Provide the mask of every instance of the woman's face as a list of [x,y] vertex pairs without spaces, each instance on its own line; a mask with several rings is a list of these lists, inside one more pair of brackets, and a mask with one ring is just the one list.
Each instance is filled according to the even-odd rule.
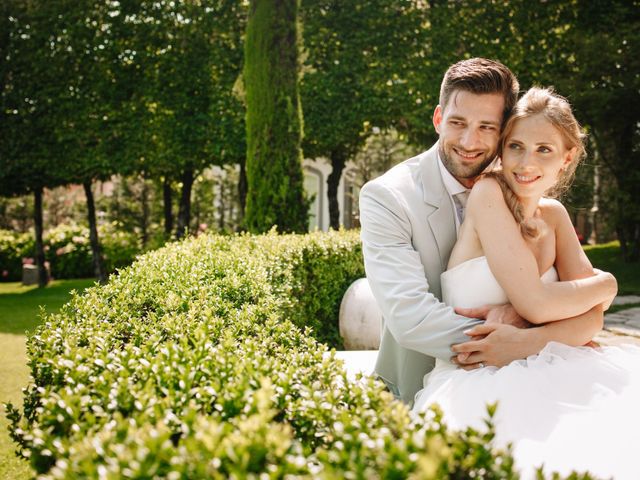
[[517,120],[505,142],[502,154],[502,166],[505,179],[518,197],[539,197],[556,184],[559,174],[571,160],[575,149],[570,150],[565,147],[561,133],[542,114]]

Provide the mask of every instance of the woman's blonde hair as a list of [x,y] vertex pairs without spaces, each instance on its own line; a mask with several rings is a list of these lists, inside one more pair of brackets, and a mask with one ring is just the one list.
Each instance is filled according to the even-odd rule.
[[[554,186],[544,193],[547,197],[557,198],[569,188],[575,176],[575,172],[578,165],[586,155],[584,143],[586,136],[574,115],[567,99],[554,92],[552,88],[532,87],[519,99],[514,108],[504,127],[499,147],[499,153],[501,157],[506,142],[518,120],[541,114],[548,121],[559,131],[564,141],[566,150],[576,149],[570,162],[566,164]],[[506,203],[519,224],[524,236],[536,239],[542,234],[543,224],[535,219],[525,219],[521,203],[513,191],[509,187],[500,171],[494,171],[486,175],[496,179],[501,187]]]

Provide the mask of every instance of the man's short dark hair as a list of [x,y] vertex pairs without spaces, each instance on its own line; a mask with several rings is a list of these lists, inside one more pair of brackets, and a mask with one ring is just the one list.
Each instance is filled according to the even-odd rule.
[[444,110],[454,91],[462,90],[477,94],[483,94],[498,93],[504,95],[505,103],[503,121],[505,121],[517,101],[519,89],[519,84],[514,74],[504,65],[498,61],[481,58],[473,58],[460,61],[450,66],[444,76],[441,86],[439,104]]

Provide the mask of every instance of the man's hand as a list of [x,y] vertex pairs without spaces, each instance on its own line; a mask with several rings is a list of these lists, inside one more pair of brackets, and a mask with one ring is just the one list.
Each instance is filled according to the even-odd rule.
[[511,304],[507,303],[502,305],[485,305],[481,307],[473,308],[455,308],[455,312],[466,317],[473,318],[484,319],[486,324],[502,324],[511,325],[518,328],[530,328],[532,324],[519,315]]
[[452,361],[468,371],[482,366],[504,366],[517,359],[525,358],[530,355],[538,353],[541,348],[532,336],[537,329],[521,329],[510,325],[494,323],[490,324],[485,323],[474,327],[464,332],[473,340],[452,346],[453,352],[459,355],[452,357]]

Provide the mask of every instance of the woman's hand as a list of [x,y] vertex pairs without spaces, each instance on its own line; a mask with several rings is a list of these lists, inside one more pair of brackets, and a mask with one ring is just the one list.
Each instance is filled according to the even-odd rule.
[[519,328],[528,328],[533,325],[518,314],[514,307],[510,303],[499,305],[486,305],[475,308],[455,308],[456,313],[467,317],[481,319],[485,320],[485,324],[501,324],[510,325]]

